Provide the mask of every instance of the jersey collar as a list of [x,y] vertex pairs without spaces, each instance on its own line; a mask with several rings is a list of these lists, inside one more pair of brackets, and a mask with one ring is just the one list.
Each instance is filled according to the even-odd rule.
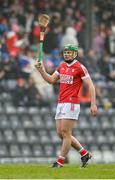
[[74,60],[73,62],[69,64],[66,62],[67,66],[69,67],[73,65],[73,64],[77,62],[77,60]]

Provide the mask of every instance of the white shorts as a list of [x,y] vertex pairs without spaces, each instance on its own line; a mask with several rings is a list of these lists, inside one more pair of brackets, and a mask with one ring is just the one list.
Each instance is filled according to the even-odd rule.
[[66,103],[58,103],[56,111],[55,119],[57,120],[58,119],[71,119],[78,120],[79,115],[80,111],[80,104]]

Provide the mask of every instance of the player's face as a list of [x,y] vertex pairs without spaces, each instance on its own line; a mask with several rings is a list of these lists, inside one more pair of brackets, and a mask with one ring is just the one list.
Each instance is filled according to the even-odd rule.
[[63,52],[63,56],[65,61],[68,61],[74,59],[76,56],[77,55],[76,52],[74,52],[70,50],[67,50]]

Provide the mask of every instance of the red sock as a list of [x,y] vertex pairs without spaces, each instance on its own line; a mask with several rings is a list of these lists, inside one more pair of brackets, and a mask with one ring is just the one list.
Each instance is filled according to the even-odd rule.
[[86,155],[88,152],[86,149],[82,148],[79,152],[82,157]]
[[65,157],[59,156],[56,162],[60,165],[63,165],[64,163]]

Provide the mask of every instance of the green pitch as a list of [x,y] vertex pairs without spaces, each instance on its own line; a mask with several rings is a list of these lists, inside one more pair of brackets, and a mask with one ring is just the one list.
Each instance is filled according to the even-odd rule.
[[62,168],[51,168],[50,165],[36,164],[24,164],[16,165],[18,164],[15,164],[11,165],[0,165],[0,179],[105,179],[114,179],[115,177],[115,165],[111,164],[112,165],[90,165],[86,168],[85,169],[81,169],[78,165],[66,165]]

